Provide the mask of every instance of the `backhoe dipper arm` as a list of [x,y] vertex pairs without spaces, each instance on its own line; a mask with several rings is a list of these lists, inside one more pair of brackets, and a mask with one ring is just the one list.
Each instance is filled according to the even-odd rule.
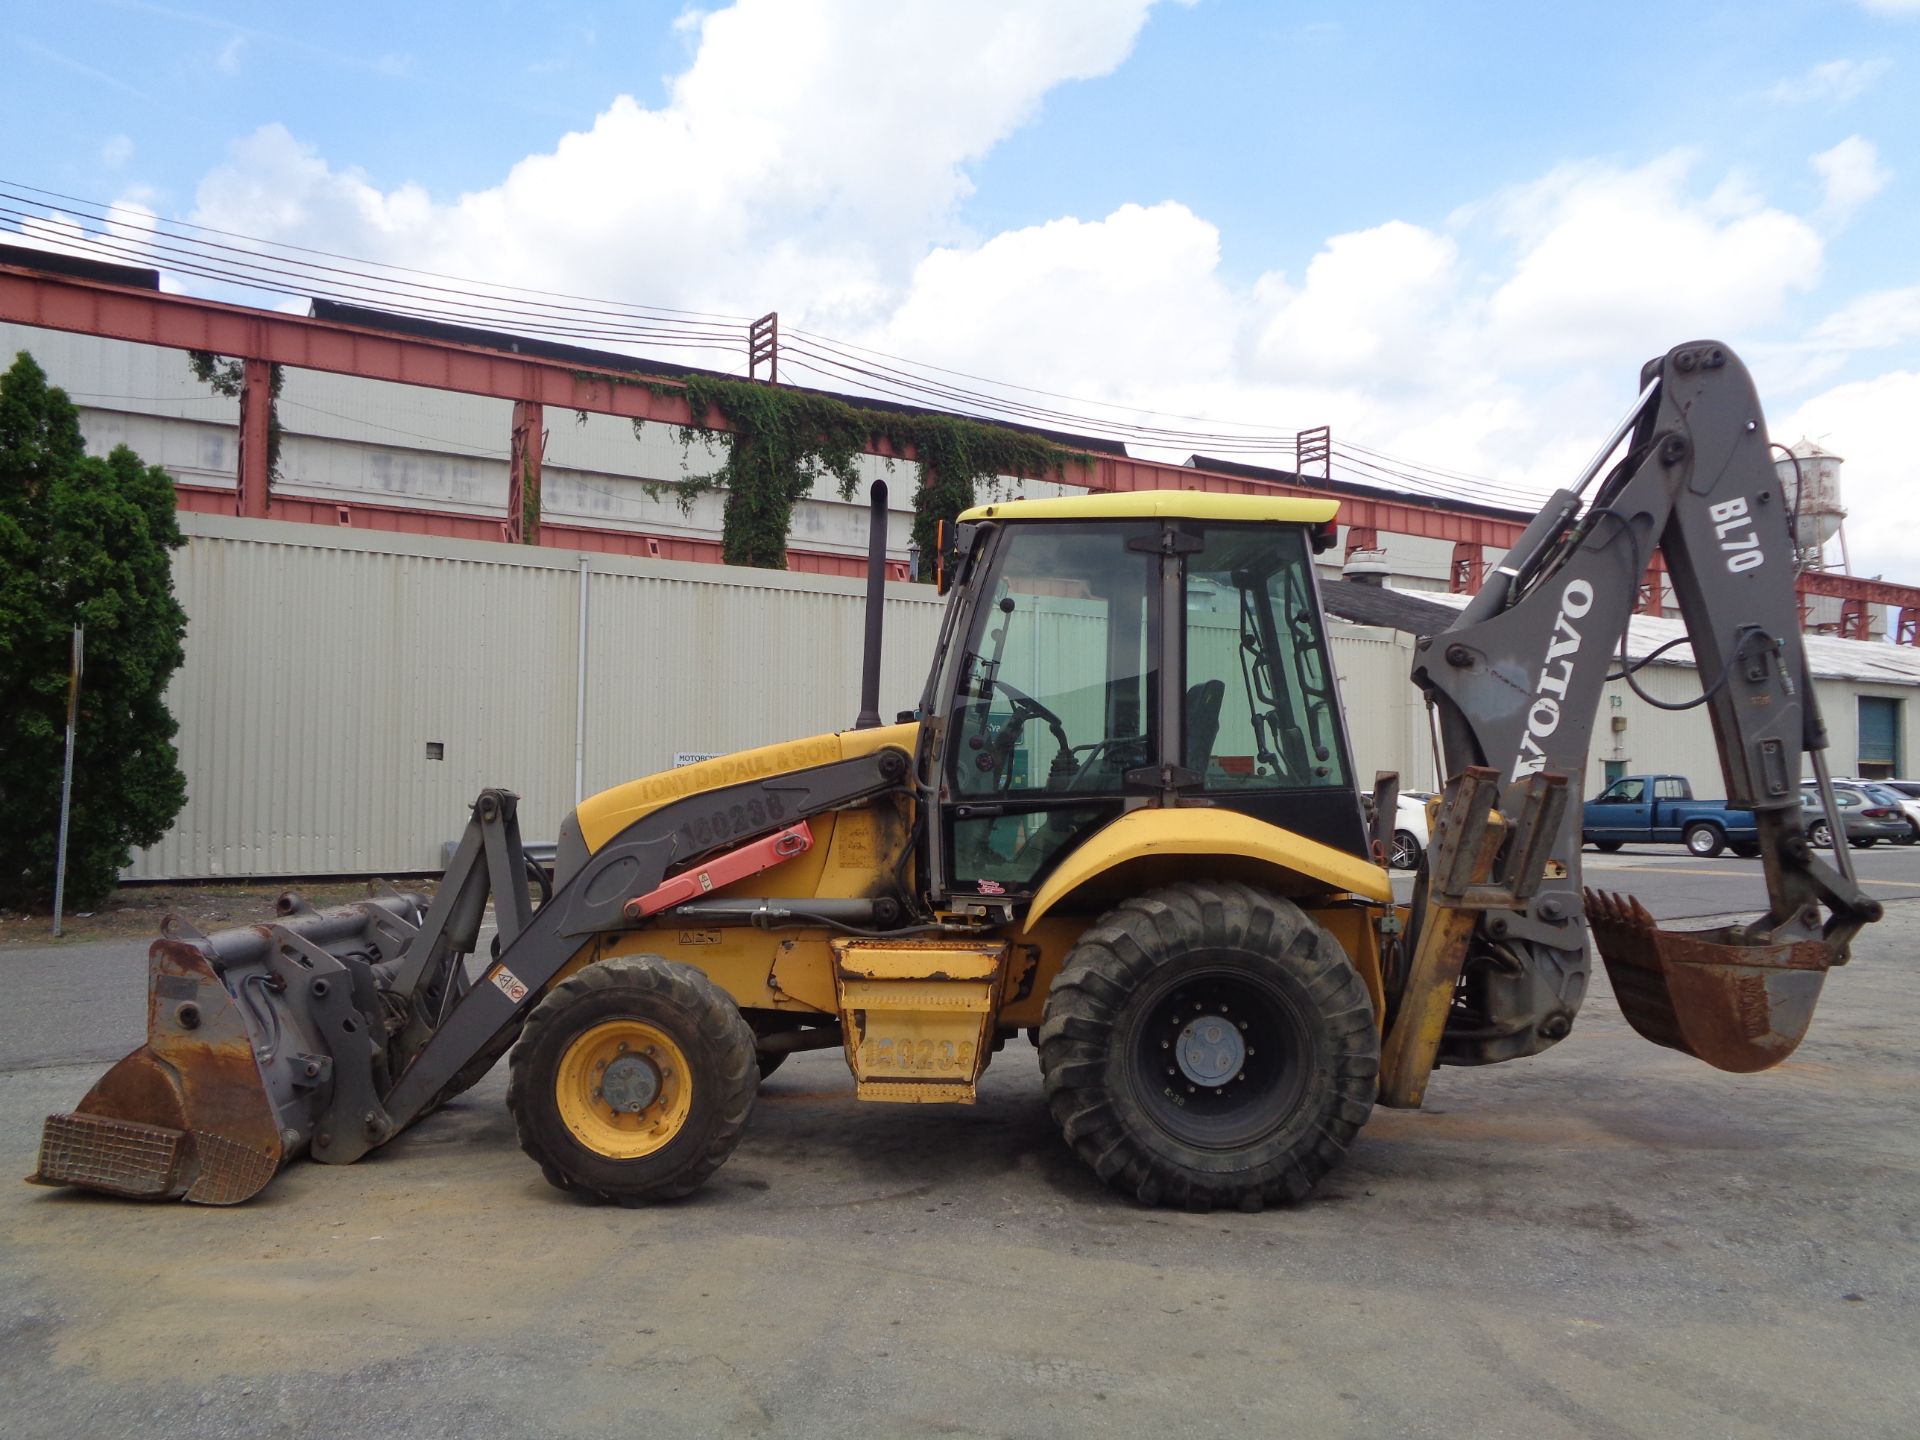
[[[1412,674],[1435,710],[1446,772],[1491,766],[1510,787],[1537,773],[1562,775],[1581,791],[1601,696],[1656,547],[1666,561],[1702,683],[1720,758],[1730,805],[1755,811],[1770,903],[1767,915],[1712,942],[1724,948],[1800,945],[1801,969],[1811,962],[1804,941],[1821,944],[1828,964],[1844,961],[1847,941],[1880,910],[1852,880],[1811,853],[1800,816],[1800,752],[1809,751],[1829,807],[1822,728],[1802,644],[1787,511],[1771,462],[1764,423],[1749,373],[1729,348],[1695,341],[1644,366],[1640,399],[1573,489],[1556,492],[1451,629],[1421,642]],[[1565,1035],[1588,982],[1580,875],[1581,811],[1574,803],[1560,811],[1539,884],[1522,906],[1481,916],[1439,1056],[1444,1063],[1483,1063],[1536,1052]],[[1611,921],[1667,938],[1630,902],[1598,901],[1599,937],[1631,1020],[1661,1043],[1633,1013],[1605,927]],[[1586,504],[1580,494],[1629,430],[1630,449]]]

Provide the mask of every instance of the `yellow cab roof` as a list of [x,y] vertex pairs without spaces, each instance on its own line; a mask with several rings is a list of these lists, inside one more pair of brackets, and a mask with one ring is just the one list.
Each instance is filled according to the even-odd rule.
[[1063,498],[998,502],[972,507],[957,518],[962,523],[990,520],[1004,521],[1163,518],[1280,523],[1321,524],[1333,519],[1339,509],[1337,500],[1304,497],[1214,493],[1182,490],[1150,490]]

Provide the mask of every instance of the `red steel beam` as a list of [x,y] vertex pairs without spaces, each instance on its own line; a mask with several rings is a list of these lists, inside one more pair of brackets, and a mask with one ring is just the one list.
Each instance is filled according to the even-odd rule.
[[567,363],[440,340],[402,336],[356,326],[0,265],[0,320],[169,348],[207,350],[222,355],[397,383],[674,424],[724,428],[717,416],[693,417],[673,381],[617,383],[612,375],[598,376]]
[[1175,489],[1221,493],[1283,495],[1337,499],[1341,506],[1339,518],[1346,525],[1405,535],[1509,548],[1520,534],[1526,521],[1471,514],[1389,497],[1363,497],[1316,488],[1312,484],[1253,480],[1182,465],[1101,454],[1090,455],[1091,466],[1078,472],[1069,467],[1066,481],[1100,491]]
[[1867,603],[1899,607],[1920,607],[1920,586],[1821,571],[1806,571],[1798,577],[1798,588],[1803,595],[1815,595],[1857,600]]
[[[566,362],[227,304],[0,265],[0,320],[179,349],[197,349],[300,368],[670,424],[726,429],[718,413],[693,418],[675,382],[595,375]],[[1105,492],[1171,488],[1230,493],[1320,495],[1313,487],[1244,479],[1174,464],[1095,453],[1087,467],[1069,467],[1065,479]],[[1521,523],[1426,507],[1414,502],[1342,496],[1344,523],[1396,533],[1508,547],[1520,532]]]
[[539,544],[542,525],[541,465],[544,446],[544,407],[525,401],[516,401],[513,410],[509,459],[509,482],[504,537],[508,542]]

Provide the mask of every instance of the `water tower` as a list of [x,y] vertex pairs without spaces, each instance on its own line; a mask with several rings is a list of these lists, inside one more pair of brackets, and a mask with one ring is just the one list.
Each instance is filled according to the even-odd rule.
[[1849,570],[1843,526],[1846,511],[1842,503],[1839,474],[1844,459],[1821,448],[1817,443],[1802,438],[1774,461],[1783,496],[1787,498],[1793,518],[1797,566],[1802,569],[1826,569],[1825,546],[1837,536],[1840,540],[1842,572]]

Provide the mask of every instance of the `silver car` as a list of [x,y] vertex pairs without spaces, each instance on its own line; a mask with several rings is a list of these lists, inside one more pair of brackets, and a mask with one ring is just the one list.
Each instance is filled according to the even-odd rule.
[[[1881,840],[1898,841],[1912,831],[1903,811],[1894,806],[1875,802],[1861,789],[1836,785],[1834,796],[1847,842],[1855,848],[1866,849]],[[1801,807],[1809,842],[1817,847],[1828,847],[1833,843],[1830,829],[1817,788],[1802,788]]]

